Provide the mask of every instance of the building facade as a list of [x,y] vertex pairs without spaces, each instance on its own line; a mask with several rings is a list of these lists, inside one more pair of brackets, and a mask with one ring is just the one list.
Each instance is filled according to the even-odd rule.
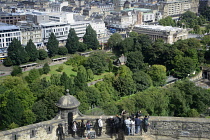
[[21,14],[13,13],[0,12],[0,22],[6,23],[8,24],[17,25],[15,24],[19,21],[23,21],[26,20],[26,15]]
[[42,23],[40,24],[42,35],[42,40],[45,45],[47,43],[51,33],[52,32],[54,33],[57,39],[60,43],[64,43],[67,39],[68,34],[70,29],[70,25],[68,23],[54,22],[50,22],[46,23]]
[[22,42],[22,35],[19,27],[14,25],[4,24],[6,23],[0,23],[0,56],[4,56],[7,55],[7,49],[14,38],[16,38]]
[[161,39],[166,43],[172,44],[178,40],[180,39],[182,40],[187,39],[188,35],[188,33],[187,29],[180,28],[176,27],[167,26],[153,25],[135,25],[133,29],[133,31],[134,31],[140,34],[145,34],[149,36],[154,41],[160,38]]

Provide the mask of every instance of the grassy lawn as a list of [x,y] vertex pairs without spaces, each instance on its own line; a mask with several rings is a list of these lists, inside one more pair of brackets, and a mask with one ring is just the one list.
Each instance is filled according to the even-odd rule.
[[[69,76],[76,76],[77,74],[78,73],[72,70],[73,68],[72,66],[63,64],[57,64],[59,65],[50,66],[50,70],[51,69],[49,73],[50,74],[45,75],[47,74],[44,74],[40,77],[42,78],[46,77],[47,80],[50,80],[51,75],[54,74],[62,74],[64,72]],[[113,73],[106,72],[100,75],[94,75],[94,79],[91,81],[99,80],[97,79],[101,79],[106,75],[112,74],[113,76]],[[61,66],[63,66],[63,71],[61,72],[55,71]],[[24,71],[22,76],[24,77],[28,75],[29,71],[25,72]]]

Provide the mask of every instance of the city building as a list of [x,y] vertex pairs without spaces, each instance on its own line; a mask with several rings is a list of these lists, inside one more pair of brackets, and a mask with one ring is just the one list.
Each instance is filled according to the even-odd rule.
[[42,12],[35,10],[31,10],[33,11],[28,11],[26,14],[26,20],[29,22],[31,22],[38,25],[38,24],[43,23],[49,22],[49,16],[47,12]]
[[4,23],[0,23],[0,56],[5,56],[6,58],[7,52],[7,48],[8,48],[10,43],[12,42],[13,38],[16,38],[21,41],[22,40],[21,36],[21,32],[19,27],[15,25],[12,25]]
[[98,19],[100,20],[94,20],[90,22],[91,27],[95,30],[98,38],[106,36],[107,32],[106,29],[105,24],[102,20]]
[[62,2],[54,2],[49,4],[49,8],[51,9],[51,12],[61,12],[63,7],[66,6],[68,6],[68,1],[64,1]]
[[49,21],[60,22],[69,23],[74,22],[74,13],[72,12],[50,12],[49,14],[48,12],[49,17]]
[[17,22],[20,21],[26,20],[26,15],[25,14],[17,13],[13,13],[1,12],[0,10],[0,22],[1,22],[9,24],[16,25]]
[[162,14],[163,18],[170,16],[175,19],[181,17],[179,16],[187,11],[190,11],[196,13],[198,13],[199,0],[184,0],[186,1],[178,0],[161,0],[163,1],[158,1],[158,3],[152,3],[154,4],[148,3],[137,3],[136,2],[135,7],[145,8],[159,11]]
[[186,29],[175,27],[168,26],[152,25],[135,25],[132,31],[134,31],[140,34],[145,34],[149,36],[154,41],[160,38],[166,43],[172,44],[178,40],[180,39],[182,40],[187,39],[188,35],[188,30]]
[[56,22],[47,22],[45,23],[41,23],[39,24],[41,28],[42,34],[42,40],[45,45],[47,44],[45,43],[47,43],[51,33],[52,32],[54,33],[56,37],[59,42],[60,43],[64,43],[67,39],[68,34],[70,29],[70,25],[68,23]]
[[32,23],[28,23],[27,21],[21,21],[17,23],[17,26],[19,26],[22,33],[22,45],[25,46],[26,46],[29,40],[31,39],[37,48],[38,49],[43,48],[44,45],[42,41],[42,32],[40,26],[36,25]]
[[70,28],[74,28],[74,29],[76,33],[79,38],[82,38],[86,32],[86,28],[90,23],[90,21],[77,21],[70,23]]

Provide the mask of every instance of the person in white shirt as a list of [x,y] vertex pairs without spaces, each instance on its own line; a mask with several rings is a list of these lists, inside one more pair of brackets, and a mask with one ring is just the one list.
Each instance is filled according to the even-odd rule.
[[99,136],[101,136],[102,132],[103,123],[101,115],[98,121],[99,129]]
[[131,124],[130,117],[126,117],[128,118],[125,120],[125,122],[127,133],[129,136],[130,134],[130,126]]
[[131,135],[134,135],[135,131],[135,123],[134,119],[131,119]]

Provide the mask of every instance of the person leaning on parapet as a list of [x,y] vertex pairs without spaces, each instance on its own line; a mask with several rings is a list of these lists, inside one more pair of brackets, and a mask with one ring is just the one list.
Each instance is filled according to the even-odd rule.
[[135,121],[135,132],[137,135],[140,131],[140,135],[141,133],[140,129],[141,131],[141,125],[142,121],[139,116],[136,116]]
[[58,138],[58,140],[64,140],[64,136],[62,124],[58,124],[58,128],[56,130],[56,134]]
[[99,131],[99,135],[100,137],[102,133],[103,123],[101,115],[100,118],[98,120]]
[[150,126],[149,119],[149,113],[147,116],[146,114],[143,120],[143,129],[146,134],[148,130],[148,128],[149,124]]
[[85,137],[85,133],[84,135],[85,129],[85,124],[83,119],[82,118],[80,125],[80,135],[81,137]]
[[114,119],[114,122],[117,135],[119,131],[119,130],[121,127],[121,119],[118,115],[118,113]]
[[125,119],[126,131],[127,135],[130,135],[130,128],[131,124],[130,117],[127,117],[126,121]]
[[86,135],[86,139],[88,139],[88,134],[89,136],[91,126],[90,121],[87,121],[86,126],[86,131],[87,129]]

